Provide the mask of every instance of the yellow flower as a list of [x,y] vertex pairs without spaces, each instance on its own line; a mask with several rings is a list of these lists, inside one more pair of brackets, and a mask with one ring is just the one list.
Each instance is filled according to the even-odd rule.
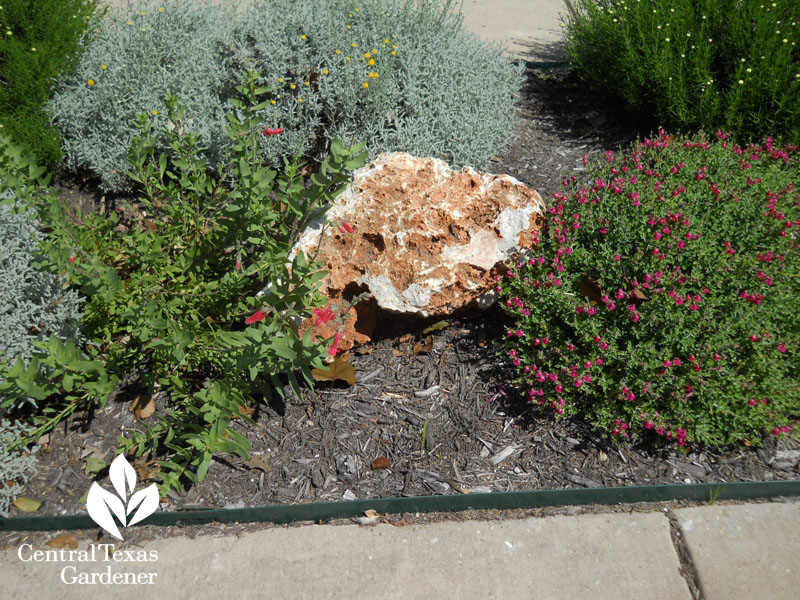
[[367,88],[369,87],[369,83],[368,82],[364,82],[363,84],[363,88]]
[[393,50],[391,53],[391,55],[395,56],[396,55],[396,51]]
[[[360,9],[358,7],[354,9],[356,11],[354,12],[359,12]],[[774,7],[774,4],[773,5]]]
[[35,52],[36,50],[36,48],[35,47],[31,47],[31,51]]
[[290,84],[290,88],[293,89],[297,88],[296,87],[296,85],[294,84]]
[[140,29],[142,32],[146,31],[146,28],[145,27],[141,27]]
[[128,20],[127,23],[127,25],[132,25],[133,23],[132,21]]
[[298,102],[302,102],[303,100],[302,96],[301,98],[300,96],[297,100]]
[[370,66],[375,65],[375,61],[374,58],[370,58],[368,62],[368,63]]
[[356,42],[352,42],[351,45],[352,47],[356,47]]
[[351,59],[348,55],[346,58],[347,61],[351,60]]
[[145,15],[145,11],[140,11],[140,15],[143,16]]
[[154,109],[153,111],[152,109],[152,113],[155,117],[158,113],[158,111]]
[[271,102],[274,106],[276,104],[276,100],[272,99],[274,100],[271,100]]
[[349,13],[348,17],[351,18],[353,18],[353,14],[351,13]]
[[329,73],[328,69],[323,69],[323,71],[322,71],[324,75],[327,75]]
[[159,12],[163,13],[164,12],[164,8],[162,7],[160,7],[159,10]]
[[101,67],[102,70],[106,70],[107,69],[107,65],[106,64],[102,64]]
[[396,46],[398,45],[394,44],[391,46],[395,49],[398,47]]
[[278,79],[279,82],[283,82],[284,80],[282,77]]
[[347,28],[350,29],[351,29],[351,25],[347,25]]
[[378,52],[378,50],[377,49],[373,49],[372,52],[373,54],[377,54]]
[[306,86],[310,85],[309,81],[305,81],[304,83]]
[[93,86],[94,84],[95,83],[93,79],[89,79],[87,82],[87,83],[89,86]]
[[303,34],[299,37],[302,37],[300,38],[304,40],[306,39],[306,35],[304,34]]
[[366,52],[364,55],[364,58],[370,58],[371,56],[370,52]]
[[388,44],[390,40],[387,37],[384,41],[385,44]]

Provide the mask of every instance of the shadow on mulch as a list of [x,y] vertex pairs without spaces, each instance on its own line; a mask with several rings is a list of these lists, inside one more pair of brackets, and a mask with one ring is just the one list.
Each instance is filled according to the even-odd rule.
[[[495,354],[493,344],[504,332],[503,313],[498,307],[449,319],[445,329],[424,332],[437,319],[418,321],[384,314],[372,343],[351,353],[357,379],[356,385],[322,384],[299,399],[288,390],[285,404],[261,407],[252,417],[258,422],[255,428],[237,421],[235,427],[251,441],[256,460],[247,464],[236,456],[218,456],[210,467],[207,479],[183,495],[170,495],[163,511],[202,507],[234,507],[316,501],[579,487],[799,479],[800,442],[767,438],[764,448],[714,452],[695,449],[685,453],[646,444],[613,446],[578,419],[555,422],[549,413],[530,407],[513,384],[514,374]],[[597,104],[597,97],[586,90],[569,70],[529,70],[520,105],[520,123],[508,147],[493,159],[492,171],[511,174],[539,191],[546,200],[566,176],[584,177],[583,156],[618,148],[646,134],[615,106]],[[67,424],[52,433],[45,451],[39,453],[40,469],[24,495],[44,501],[38,514],[85,514],[84,495],[92,480],[84,474],[85,454],[92,453],[110,462],[121,428],[137,426],[129,410],[130,394],[120,393],[96,414],[86,430]],[[97,203],[102,195],[74,184],[67,185],[69,202]]]

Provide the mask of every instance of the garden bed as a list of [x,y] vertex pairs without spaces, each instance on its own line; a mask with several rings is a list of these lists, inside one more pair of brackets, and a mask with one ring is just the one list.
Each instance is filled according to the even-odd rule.
[[[554,421],[550,412],[535,410],[511,384],[515,374],[502,366],[493,344],[505,331],[502,311],[495,309],[448,319],[446,328],[424,331],[441,318],[424,322],[393,318],[382,318],[372,344],[355,350],[350,361],[356,371],[356,385],[320,384],[315,391],[304,389],[302,401],[288,391],[286,404],[261,406],[251,415],[258,427],[237,422],[235,426],[253,444],[250,463],[231,455],[216,455],[204,481],[184,495],[169,495],[161,510],[232,507],[373,498],[580,487],[799,479],[800,444],[792,439],[767,437],[764,448],[713,452],[641,445],[610,445],[579,420]],[[515,139],[492,163],[494,172],[511,174],[549,198],[565,176],[582,175],[584,157],[631,142],[641,131],[615,106],[604,106],[567,70],[529,69],[520,108],[521,121]],[[92,481],[83,471],[90,455],[110,462],[122,428],[137,425],[129,407],[137,392],[134,372],[103,409],[56,429],[40,444],[39,469],[23,495],[44,502],[36,514],[55,515],[85,513],[83,496]],[[88,182],[64,181],[60,182],[70,203],[95,210],[116,210],[123,198],[104,197]],[[153,475],[142,461],[135,463],[141,480]]]

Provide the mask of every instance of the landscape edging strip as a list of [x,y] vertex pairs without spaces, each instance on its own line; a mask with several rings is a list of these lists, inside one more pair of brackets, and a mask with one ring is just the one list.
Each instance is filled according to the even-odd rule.
[[[266,522],[282,524],[304,521],[321,522],[336,519],[362,516],[366,510],[372,509],[383,515],[416,512],[453,512],[467,510],[503,510],[575,505],[604,505],[684,500],[701,501],[767,499],[782,496],[800,496],[800,480],[785,481],[684,484],[521,491],[377,499],[266,506],[247,508],[157,512],[136,525],[183,526],[213,523],[233,523]],[[98,527],[88,515],[21,517],[0,519],[0,531],[44,531],[91,529]]]

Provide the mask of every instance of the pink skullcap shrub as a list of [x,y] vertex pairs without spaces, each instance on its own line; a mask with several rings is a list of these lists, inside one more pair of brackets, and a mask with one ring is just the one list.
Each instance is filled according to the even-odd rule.
[[674,139],[661,130],[657,138],[643,141],[620,157],[606,151],[605,159],[589,165],[589,182],[563,181],[563,192],[553,194],[547,225],[531,255],[518,260],[498,286],[505,311],[515,319],[503,344],[503,353],[517,368],[529,401],[553,411],[560,418],[579,414],[617,440],[651,435],[663,441],[712,445],[759,444],[764,436],[796,433],[800,406],[800,239],[800,161],[796,146],[776,147],[771,139],[743,148],[728,143],[721,131],[715,141]]

